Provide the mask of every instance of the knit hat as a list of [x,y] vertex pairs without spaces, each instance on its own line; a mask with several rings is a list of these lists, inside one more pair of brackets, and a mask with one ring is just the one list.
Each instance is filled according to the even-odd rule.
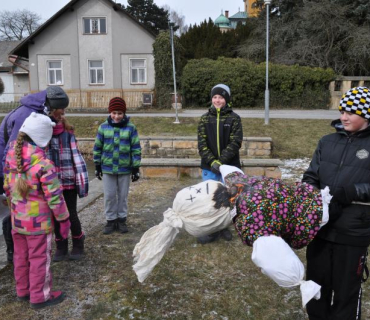
[[58,86],[49,86],[46,90],[47,94],[46,96],[46,100],[45,104],[51,108],[49,109],[63,109],[67,107],[69,103],[69,99],[67,95],[64,90],[60,87]]
[[230,102],[231,94],[230,89],[227,85],[223,84],[219,84],[215,86],[214,86],[211,91],[211,97],[212,99],[214,95],[221,95],[225,100],[227,104]]
[[27,134],[33,141],[38,146],[43,148],[47,145],[51,138],[55,124],[49,117],[38,113],[32,112],[25,120],[19,131]]
[[113,112],[114,111],[122,111],[125,115],[126,111],[126,104],[124,100],[122,98],[118,97],[115,97],[110,100],[108,109],[109,113]]
[[345,111],[353,113],[362,117],[368,120],[370,119],[370,92],[369,88],[365,87],[355,87],[346,92],[342,97],[339,104],[339,111]]

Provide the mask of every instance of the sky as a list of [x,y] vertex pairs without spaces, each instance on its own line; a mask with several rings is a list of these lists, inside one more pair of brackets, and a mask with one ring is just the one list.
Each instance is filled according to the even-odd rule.
[[[198,24],[198,25],[206,19],[207,20],[211,17],[213,21],[223,12],[228,11],[230,16],[240,11],[244,11],[244,4],[243,0],[154,0],[155,4],[160,7],[167,5],[181,15],[185,16],[185,24],[190,25]],[[9,0],[3,2],[0,11],[14,11],[18,9],[27,9],[40,15],[44,22],[69,2],[68,0]],[[126,6],[128,1],[124,0],[112,0],[118,3],[121,3]]]

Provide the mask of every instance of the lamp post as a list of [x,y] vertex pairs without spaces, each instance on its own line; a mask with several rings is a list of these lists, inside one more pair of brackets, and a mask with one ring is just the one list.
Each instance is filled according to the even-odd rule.
[[174,47],[173,32],[173,28],[175,24],[174,22],[169,22],[170,30],[171,47],[172,53],[173,74],[174,87],[175,103],[176,120],[172,123],[179,124],[180,122],[178,118],[178,114],[177,97],[176,80],[175,61]]
[[271,2],[271,0],[264,0],[264,2],[266,10],[266,79],[265,100],[265,125],[269,125],[269,67],[268,69],[269,61],[269,10]]

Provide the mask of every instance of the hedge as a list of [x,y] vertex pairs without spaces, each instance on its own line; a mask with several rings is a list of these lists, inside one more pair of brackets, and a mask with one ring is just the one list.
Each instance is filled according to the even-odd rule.
[[[206,59],[190,60],[186,65],[183,70],[181,81],[183,100],[184,105],[188,107],[206,107],[210,105],[210,92],[212,87],[219,83],[223,83],[229,86],[231,90],[232,106],[238,108],[251,108],[264,106],[266,63],[256,64],[246,59],[238,58],[227,58],[221,57],[216,60]],[[270,107],[275,108],[293,108],[316,109],[328,108],[330,100],[329,83],[337,77],[332,69],[328,69],[305,67],[296,65],[292,66],[269,64],[269,75]]]

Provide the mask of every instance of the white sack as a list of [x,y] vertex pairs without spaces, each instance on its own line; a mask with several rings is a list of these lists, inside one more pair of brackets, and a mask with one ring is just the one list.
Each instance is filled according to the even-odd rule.
[[214,193],[221,183],[213,180],[207,180],[196,185],[185,188],[178,192],[173,203],[173,207],[164,212],[164,220],[158,225],[153,227],[144,233],[140,241],[135,247],[133,252],[134,264],[133,268],[140,282],[144,281],[153,269],[159,262],[174,240],[178,232],[178,228],[183,228],[191,235],[197,237],[207,235],[215,232],[224,229],[232,223],[229,208],[221,207],[219,210],[214,207],[215,203],[213,200]]
[[252,261],[261,269],[262,273],[266,275],[282,287],[290,287],[300,285],[303,308],[312,298],[319,299],[321,286],[312,281],[303,281],[305,271],[302,263],[290,247],[282,238],[272,235],[258,238],[253,244]]
[[329,220],[329,205],[332,198],[332,197],[330,194],[330,190],[328,186],[325,187],[325,188],[321,190],[321,194],[323,203],[323,211],[322,222],[320,223],[320,227],[323,227]]

